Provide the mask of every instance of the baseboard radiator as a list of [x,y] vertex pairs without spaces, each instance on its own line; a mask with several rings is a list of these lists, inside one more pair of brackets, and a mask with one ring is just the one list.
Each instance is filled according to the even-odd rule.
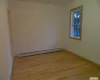
[[57,48],[55,49],[51,49],[39,51],[29,52],[25,53],[21,53],[17,56],[19,57],[32,56],[41,54],[54,52],[59,52],[64,50],[61,48]]

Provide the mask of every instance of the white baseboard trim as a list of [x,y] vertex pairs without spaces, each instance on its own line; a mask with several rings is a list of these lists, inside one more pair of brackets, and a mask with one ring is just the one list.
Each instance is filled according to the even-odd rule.
[[21,53],[17,56],[20,57],[31,56],[40,54],[47,53],[56,52],[63,51],[63,49],[61,48],[57,48],[55,49],[51,49],[39,51],[29,52],[25,53]]

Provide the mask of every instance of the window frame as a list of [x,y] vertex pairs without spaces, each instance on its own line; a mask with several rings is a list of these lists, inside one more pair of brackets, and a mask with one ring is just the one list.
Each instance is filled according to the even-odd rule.
[[[72,9],[70,9],[70,23],[69,34],[69,38],[79,40],[83,39],[82,38],[82,25],[83,13],[83,5],[80,6]],[[71,36],[72,28],[72,13],[78,10],[82,11],[81,12],[80,25],[80,37],[79,38],[77,37],[73,37]]]

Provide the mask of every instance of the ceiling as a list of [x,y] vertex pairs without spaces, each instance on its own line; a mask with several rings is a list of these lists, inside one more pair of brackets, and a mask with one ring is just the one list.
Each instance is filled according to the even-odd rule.
[[23,1],[28,1],[40,3],[50,4],[59,5],[66,5],[69,0],[20,0]]

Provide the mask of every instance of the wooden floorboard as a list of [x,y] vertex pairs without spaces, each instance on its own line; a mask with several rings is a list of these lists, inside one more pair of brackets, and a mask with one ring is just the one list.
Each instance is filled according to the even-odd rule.
[[85,60],[77,56],[76,56],[69,52],[65,52],[63,51],[61,52],[57,52],[48,54],[44,54],[33,56],[25,57],[21,58],[17,58],[15,57],[14,63],[13,67],[12,80],[89,80],[89,77],[96,76],[100,76],[100,71],[96,66]]

